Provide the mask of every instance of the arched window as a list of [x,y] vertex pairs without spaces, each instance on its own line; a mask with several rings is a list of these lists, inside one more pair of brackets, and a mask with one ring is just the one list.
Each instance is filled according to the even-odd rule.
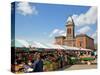
[[80,47],[82,47],[82,41],[80,41]]
[[71,35],[71,29],[70,27],[69,32]]
[[68,28],[67,31],[68,34],[71,34],[71,28]]
[[69,27],[67,30],[67,34],[69,34]]

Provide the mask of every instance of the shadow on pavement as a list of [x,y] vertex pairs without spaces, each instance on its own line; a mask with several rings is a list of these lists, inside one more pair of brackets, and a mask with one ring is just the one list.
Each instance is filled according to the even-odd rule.
[[61,71],[66,69],[72,66],[73,65],[68,65],[64,67],[57,70],[55,71]]

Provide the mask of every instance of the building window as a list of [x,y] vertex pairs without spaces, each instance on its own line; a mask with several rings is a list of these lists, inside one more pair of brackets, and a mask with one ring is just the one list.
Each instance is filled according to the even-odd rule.
[[69,30],[69,34],[71,34],[71,27]]
[[67,31],[68,34],[71,34],[71,28],[68,28]]
[[80,41],[80,48],[82,45],[82,41]]
[[67,29],[67,33],[69,34],[69,29]]

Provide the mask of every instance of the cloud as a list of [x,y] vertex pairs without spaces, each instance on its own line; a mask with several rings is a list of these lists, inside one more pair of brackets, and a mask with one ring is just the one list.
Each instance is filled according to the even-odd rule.
[[84,34],[90,31],[92,29],[88,26],[85,26],[76,31],[79,33]]
[[97,40],[97,29],[91,36],[93,39],[94,37],[94,41],[96,44]]
[[65,31],[59,29],[55,29],[50,33],[49,37],[51,37],[55,35],[64,35],[65,33]]
[[35,6],[31,6],[28,2],[21,2],[17,4],[17,9],[18,13],[19,13],[25,16],[28,15],[32,15],[32,14],[36,15],[38,12]]
[[92,36],[94,39],[97,35],[97,31],[95,31],[92,35]]
[[65,32],[63,30],[58,30],[60,31],[57,33],[61,34]]
[[[92,7],[85,13],[83,13],[79,15],[75,14],[72,15],[72,17],[74,21],[75,25],[80,26],[87,25],[91,25],[96,23],[97,19],[97,7]],[[67,21],[69,19],[68,17]]]
[[62,36],[66,36],[66,32],[61,33],[63,34],[59,34]]
[[49,36],[50,37],[51,37],[55,34],[59,32],[59,29],[54,29]]

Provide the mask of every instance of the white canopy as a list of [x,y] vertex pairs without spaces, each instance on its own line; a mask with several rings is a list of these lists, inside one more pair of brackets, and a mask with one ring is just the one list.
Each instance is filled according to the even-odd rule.
[[40,43],[35,41],[35,42],[32,43],[31,47],[43,48],[48,48],[48,47]]
[[86,51],[92,51],[94,50],[82,48],[79,48],[79,50]]
[[[14,47],[27,47],[28,49],[29,47],[35,47],[35,48],[44,48],[44,49],[80,50],[80,51],[93,51],[91,49],[79,48],[78,47],[65,46],[65,45],[55,45],[55,44],[49,44],[49,43],[48,44],[37,42],[36,41],[25,41],[25,40],[20,40],[20,39],[12,40],[12,46],[14,46]],[[15,44],[14,43],[15,43]],[[14,45],[15,45],[15,46]]]
[[26,41],[24,41],[26,40],[16,39],[11,41],[11,46],[14,47],[27,47],[28,48],[30,44]]

